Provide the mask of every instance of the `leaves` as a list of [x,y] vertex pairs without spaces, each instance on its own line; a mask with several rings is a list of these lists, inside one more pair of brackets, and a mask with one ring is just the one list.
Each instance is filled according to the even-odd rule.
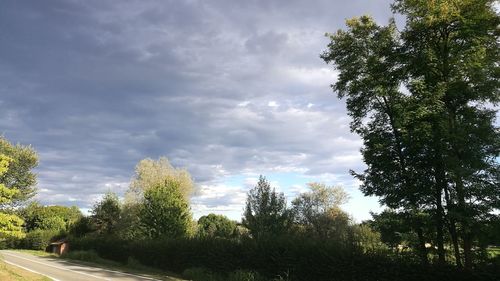
[[272,188],[267,180],[262,176],[260,176],[257,185],[248,192],[247,200],[243,220],[243,225],[248,228],[253,236],[257,238],[264,235],[285,233],[288,229],[289,218],[289,214],[286,207],[286,201],[283,193],[278,193]]

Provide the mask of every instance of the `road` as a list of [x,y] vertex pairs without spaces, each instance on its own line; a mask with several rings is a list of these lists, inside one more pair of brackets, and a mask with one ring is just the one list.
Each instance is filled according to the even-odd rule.
[[153,278],[131,274],[94,267],[77,264],[56,258],[34,256],[29,254],[21,253],[13,251],[1,250],[0,255],[5,263],[22,268],[26,270],[46,276],[55,281],[93,281],[112,280],[135,281],[148,281],[159,280]]

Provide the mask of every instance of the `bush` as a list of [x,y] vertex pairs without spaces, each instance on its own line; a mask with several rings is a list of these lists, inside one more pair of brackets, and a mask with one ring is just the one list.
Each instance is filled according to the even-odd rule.
[[0,239],[0,249],[13,249],[20,248],[23,242],[24,238],[20,238],[11,236],[3,239]]
[[215,273],[205,268],[197,267],[191,268],[185,270],[182,275],[185,278],[196,281],[267,281],[256,272],[249,271],[239,270],[229,273],[230,274]]
[[141,264],[147,266],[179,273],[183,272],[186,277],[195,280],[213,281],[224,280],[327,280],[378,280],[382,281],[397,280],[452,280],[456,281],[475,280],[482,281],[499,280],[500,270],[493,266],[481,266],[472,271],[462,271],[452,266],[423,266],[410,259],[404,259],[377,251],[366,251],[361,247],[343,244],[330,240],[319,240],[288,236],[268,237],[259,240],[247,239],[236,240],[222,239],[178,238],[180,239],[121,241],[113,237],[88,237],[70,240],[71,250],[94,250],[99,256],[125,264],[131,258]]
[[46,249],[52,241],[54,241],[61,237],[61,233],[59,231],[51,230],[34,230],[27,233],[25,237],[20,244],[21,247],[25,249],[38,250],[46,250]]
[[88,250],[90,251],[72,251],[65,253],[60,256],[63,258],[72,259],[96,263],[100,261],[101,259],[97,253],[93,250]]

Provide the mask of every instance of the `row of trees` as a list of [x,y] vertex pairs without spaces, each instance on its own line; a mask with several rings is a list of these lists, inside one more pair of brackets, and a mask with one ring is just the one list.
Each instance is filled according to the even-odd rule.
[[[347,29],[328,35],[331,41],[327,50],[320,56],[328,63],[332,63],[339,73],[338,79],[333,86],[339,98],[346,100],[347,110],[352,119],[351,129],[363,139],[362,155],[367,167],[362,173],[352,172],[362,183],[361,189],[365,195],[375,195],[381,197],[381,202],[409,219],[412,231],[418,236],[418,250],[423,264],[428,262],[426,242],[432,239],[436,244],[439,264],[446,263],[445,240],[450,237],[456,265],[471,268],[473,263],[473,248],[480,234],[481,225],[495,220],[500,204],[500,166],[498,160],[500,148],[499,128],[495,126],[496,110],[492,106],[499,102],[499,17],[494,6],[495,1],[483,0],[453,0],[431,1],[396,0],[392,6],[394,12],[400,14],[406,23],[400,30],[394,18],[385,26],[378,25],[372,18],[365,16],[347,21]],[[426,218],[433,220],[433,232],[424,233]]]
[[124,240],[178,238],[182,237],[227,238],[235,238],[248,235],[256,239],[271,236],[294,234],[313,236],[319,239],[335,238],[341,240],[346,240],[352,223],[348,215],[340,209],[340,205],[347,202],[348,194],[339,187],[331,187],[318,183],[309,184],[310,191],[299,195],[288,207],[283,193],[276,192],[265,178],[261,176],[256,186],[249,191],[243,218],[240,225],[224,216],[212,214],[201,217],[196,224],[192,219],[189,204],[189,196],[194,185],[187,171],[174,168],[165,157],[156,161],[149,159],[142,160],[137,166],[135,175],[123,202],[113,193],[107,193],[102,200],[95,204],[90,217],[82,219],[74,228],[73,234],[77,236],[92,235],[114,235]]
[[276,192],[265,178],[261,176],[256,186],[249,191],[243,218],[242,221],[244,226],[248,228],[253,237],[257,238],[268,235],[276,235],[292,233],[300,233],[312,237],[320,239],[328,239],[335,238],[339,240],[345,240],[347,232],[347,228],[350,223],[349,215],[340,209],[340,205],[346,203],[348,199],[347,193],[341,187],[330,187],[320,183],[308,183],[309,191],[301,194],[293,200],[290,208],[287,206],[284,194]]

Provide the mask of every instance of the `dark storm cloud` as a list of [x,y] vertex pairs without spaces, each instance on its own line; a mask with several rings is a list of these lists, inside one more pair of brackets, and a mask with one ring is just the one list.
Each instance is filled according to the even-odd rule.
[[[361,142],[349,133],[343,104],[337,100],[329,88],[336,76],[318,57],[328,41],[323,34],[343,27],[344,19],[369,12],[383,23],[390,15],[388,1],[136,1],[10,1],[0,3],[0,131],[11,141],[34,145],[40,154],[39,180],[40,198],[44,203],[73,204],[86,207],[101,194],[109,189],[122,193],[126,188],[135,164],[142,158],[166,155],[176,165],[187,167],[199,183],[208,184],[222,176],[245,172],[292,171],[314,175],[329,174],[346,174],[348,169],[361,167],[358,150]],[[220,205],[232,200],[225,195],[217,198]],[[206,205],[217,206],[215,198]]]

